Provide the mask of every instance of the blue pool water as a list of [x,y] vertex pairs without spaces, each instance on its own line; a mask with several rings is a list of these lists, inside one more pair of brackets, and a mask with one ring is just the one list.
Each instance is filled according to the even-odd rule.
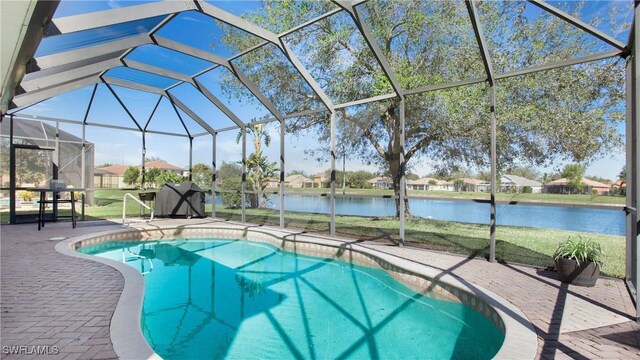
[[274,246],[242,240],[199,239],[156,242],[117,242],[83,247],[78,251],[126,263],[144,274],[146,288],[141,324],[144,335],[154,350],[164,359],[287,359],[291,358],[318,359],[338,358],[361,359],[379,358],[384,359],[488,359],[495,355],[504,340],[504,335],[490,322],[478,313],[463,304],[440,300],[417,294],[396,281],[382,270],[358,266],[335,260],[304,256],[281,251]]
[[[522,205],[511,205],[497,204],[497,224],[501,225],[557,229],[598,233],[625,236],[625,215],[623,211],[618,210]],[[425,199],[409,199],[409,205],[413,215],[426,218],[430,217],[436,220],[453,221],[482,224],[489,224],[490,216],[490,204],[481,203]],[[396,213],[394,199],[385,198],[336,197],[336,214],[341,215],[374,216],[392,216]],[[294,212],[329,213],[329,197],[314,195],[285,195],[285,210]],[[273,209],[279,209],[279,202],[276,195],[271,195],[267,206]],[[221,205],[219,196],[216,204]]]

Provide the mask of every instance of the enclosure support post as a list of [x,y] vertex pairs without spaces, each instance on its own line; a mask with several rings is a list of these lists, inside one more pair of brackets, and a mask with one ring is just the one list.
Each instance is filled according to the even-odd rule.
[[141,174],[141,189],[144,190],[146,189],[145,182],[145,176],[146,170],[145,166],[146,152],[146,132],[142,130],[142,153]]
[[10,150],[9,160],[10,172],[10,190],[9,194],[10,202],[9,206],[10,210],[10,224],[16,224],[16,209],[15,205],[16,199],[16,163],[14,143],[14,118],[13,114],[9,115],[10,135],[10,142],[9,146]]
[[336,171],[335,140],[335,112],[336,111],[332,110],[330,120],[330,167],[331,165],[330,173],[331,171],[330,178],[330,235],[335,236],[336,231],[335,216],[336,208],[335,195],[336,185],[335,187],[336,174],[335,176]]
[[635,290],[636,322],[640,323],[640,307],[639,290],[640,268],[637,263],[640,258],[640,244],[638,241],[638,222],[637,207],[640,202],[640,179],[638,172],[640,165],[640,160],[638,155],[640,154],[640,114],[638,110],[638,104],[640,101],[640,95],[638,91],[638,84],[640,81],[640,65],[638,59],[640,52],[637,45],[640,38],[640,1],[636,0],[634,3],[634,25],[631,31],[634,40],[630,43],[631,53],[631,92],[627,94],[627,100],[630,100],[631,114],[631,121],[634,127],[632,136],[634,137],[632,144],[634,148],[632,153],[633,177],[632,182],[627,184],[627,189],[633,187],[633,202],[636,212],[633,218],[635,222],[632,225],[634,229],[632,240],[634,246],[626,249],[632,253],[633,271],[632,275]]
[[[93,179],[89,179],[92,183],[89,187],[86,180],[86,159],[85,161],[86,153],[86,125],[87,121],[95,96],[97,90],[98,84],[95,84],[93,88],[92,92],[82,123],[82,134],[81,171],[81,187],[86,189],[93,188],[93,183]],[[94,197],[90,197],[91,200]],[[83,208],[84,211],[84,205]]]
[[496,86],[494,82],[490,86],[490,130],[491,134],[490,147],[490,168],[491,176],[490,199],[490,247],[489,262],[495,262],[496,256],[495,252],[496,248],[496,210],[497,166],[497,150],[496,117]]
[[243,223],[246,222],[246,163],[246,129],[242,129],[242,172],[241,195],[241,220]]
[[[55,148],[54,155],[55,153],[53,164],[53,179],[58,181],[59,177],[59,173],[61,162],[60,140],[59,142],[60,135],[59,122],[56,122],[55,137]],[[58,219],[58,206],[57,202],[59,197],[59,195],[55,193],[52,194],[53,200],[53,219]]]
[[216,154],[216,132],[212,134],[212,175],[211,194],[212,204],[211,217],[215,219],[216,213],[215,209],[216,205],[216,187],[217,177]]
[[399,115],[400,115],[400,153],[399,152],[400,160],[400,182],[399,201],[399,228],[400,246],[404,246],[405,242],[405,220],[406,206],[405,202],[406,196],[406,180],[405,176],[406,166],[404,157],[405,145],[405,102],[404,98],[401,98],[400,103]]
[[285,162],[285,124],[284,120],[280,122],[280,172],[279,195],[279,227],[284,229],[285,225]]
[[193,147],[193,137],[191,136],[189,136],[189,170],[188,168],[189,173],[188,180],[191,182],[193,178],[192,177],[192,171]]

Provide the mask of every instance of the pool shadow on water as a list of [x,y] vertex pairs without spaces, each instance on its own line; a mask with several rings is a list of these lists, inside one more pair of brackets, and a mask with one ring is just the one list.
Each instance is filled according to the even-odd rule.
[[[232,345],[240,327],[245,320],[267,312],[285,300],[286,296],[270,289],[255,279],[250,279],[240,274],[240,270],[211,260],[205,256],[207,251],[221,250],[234,242],[199,243],[200,249],[190,242],[187,250],[180,248],[185,244],[157,244],[152,248],[146,248],[139,251],[139,255],[154,260],[155,268],[145,276],[146,290],[142,318],[143,333],[156,352],[165,359],[182,359],[185,353],[196,354],[202,358],[224,358]],[[210,280],[213,286],[205,286]]]
[[[359,332],[339,348],[331,348],[333,358],[348,358],[354,354],[367,354],[371,358],[381,358],[384,350],[384,341],[381,337],[388,325],[400,318],[405,310],[422,295],[408,292],[404,300],[389,308],[383,318],[374,318],[369,305],[375,300],[362,291],[371,286],[361,285],[362,278],[351,274],[351,280],[343,279],[341,283],[356,291],[350,306],[345,305],[343,288],[325,288],[326,279],[317,275],[336,261],[330,258],[322,259],[289,254],[295,266],[275,267],[266,266],[270,262],[276,261],[278,250],[271,246],[261,245],[248,254],[239,247],[248,246],[246,241],[177,241],[169,243],[144,243],[128,244],[129,264],[135,267],[143,263],[153,262],[153,269],[145,276],[146,290],[142,322],[144,335],[156,352],[166,359],[181,359],[190,354],[197,354],[198,358],[223,358],[230,355],[238,357],[256,356],[261,351],[274,349],[258,341],[260,337],[276,342],[281,355],[294,358],[322,358],[324,353],[317,348],[314,337],[323,333],[320,329],[331,325],[311,321],[318,300],[311,301],[308,294],[312,293],[324,303],[347,320]],[[297,299],[299,305],[292,315],[298,318],[299,328],[295,331],[290,328],[292,323],[276,309],[286,301]],[[469,346],[461,345],[454,351],[461,356]],[[279,290],[286,283],[290,291]]]

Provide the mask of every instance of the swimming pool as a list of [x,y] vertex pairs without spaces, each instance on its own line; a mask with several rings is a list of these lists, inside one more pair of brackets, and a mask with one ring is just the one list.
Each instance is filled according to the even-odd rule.
[[503,332],[483,315],[458,301],[444,296],[418,294],[396,280],[386,271],[326,257],[312,257],[282,250],[270,244],[241,240],[205,238],[155,241],[116,241],[81,247],[78,251],[126,263],[144,275],[146,288],[141,321],[144,336],[155,352],[167,359],[250,358],[492,358],[505,340]]

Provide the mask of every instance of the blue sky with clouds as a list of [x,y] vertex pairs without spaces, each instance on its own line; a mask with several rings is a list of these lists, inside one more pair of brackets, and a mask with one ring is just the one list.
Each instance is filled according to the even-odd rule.
[[[87,140],[95,143],[95,164],[113,163],[140,164],[142,135],[138,132],[87,127]],[[224,27],[217,26],[213,20],[198,13],[189,12],[180,15],[159,34],[168,37],[187,39],[188,45],[226,57],[233,55],[230,49],[222,45],[212,46],[223,33]],[[22,113],[82,120],[93,88],[88,87],[47,100],[28,109]],[[133,51],[129,58],[156,66],[168,68],[191,75],[211,65],[205,61],[195,60],[170,50],[164,50],[152,45],[145,45]],[[619,25],[629,20],[629,11],[624,11],[630,2],[590,1],[581,14],[582,19],[589,22],[595,17],[602,18],[596,26],[625,42],[627,35]],[[288,136],[285,142],[287,171],[297,169],[312,174],[329,168],[329,162],[318,162],[304,151],[317,147],[318,143],[313,134],[303,134],[299,136]],[[222,91],[220,80],[226,69],[218,68],[199,78],[209,90],[225,102],[232,111],[245,121],[266,116],[268,112],[257,100],[235,99]],[[130,127],[136,127],[105,86],[101,84],[88,118],[88,123],[99,123]],[[147,134],[147,156],[156,156],[180,166],[188,165],[189,139],[155,134]],[[233,122],[216,109],[189,84],[182,84],[170,92],[190,107],[216,129],[231,126]],[[143,127],[160,96],[119,87],[111,86]],[[62,0],[55,17],[75,15],[93,11],[140,4],[132,1],[76,1]],[[167,99],[161,101],[148,127],[152,130],[186,133]],[[615,178],[624,164],[624,154],[623,149],[593,163],[588,169],[588,174],[609,178]],[[235,142],[237,130],[219,133],[217,140],[217,161],[240,161],[241,146]],[[109,76],[161,87],[167,86],[167,79],[153,76],[125,68],[117,68],[107,72]],[[212,144],[210,135],[195,138],[193,144],[194,163],[210,163]],[[257,9],[261,6],[259,1],[210,1],[215,5],[237,15]],[[77,46],[91,40],[87,37],[77,36],[62,46],[51,43],[53,38],[44,40],[39,53],[43,54],[67,47]],[[279,157],[279,124],[273,123],[267,126],[273,140],[271,145],[265,153],[275,162]],[[98,35],[107,40],[130,34],[154,25],[148,20],[143,29],[136,27],[121,27],[119,31],[103,32]],[[427,159],[414,159],[413,170],[420,175],[427,175],[433,169]],[[180,112],[188,130],[193,134],[205,131],[185,114]],[[347,168],[354,170],[378,170],[358,160],[347,160]],[[574,2],[551,2],[556,6],[568,11],[572,10]],[[620,8],[613,20],[604,19],[603,14],[608,14],[611,7]],[[80,135],[80,126],[64,124],[61,128]],[[552,172],[564,165],[559,163],[540,172]],[[96,32],[90,37],[97,38]],[[246,148],[251,151],[251,143]]]

